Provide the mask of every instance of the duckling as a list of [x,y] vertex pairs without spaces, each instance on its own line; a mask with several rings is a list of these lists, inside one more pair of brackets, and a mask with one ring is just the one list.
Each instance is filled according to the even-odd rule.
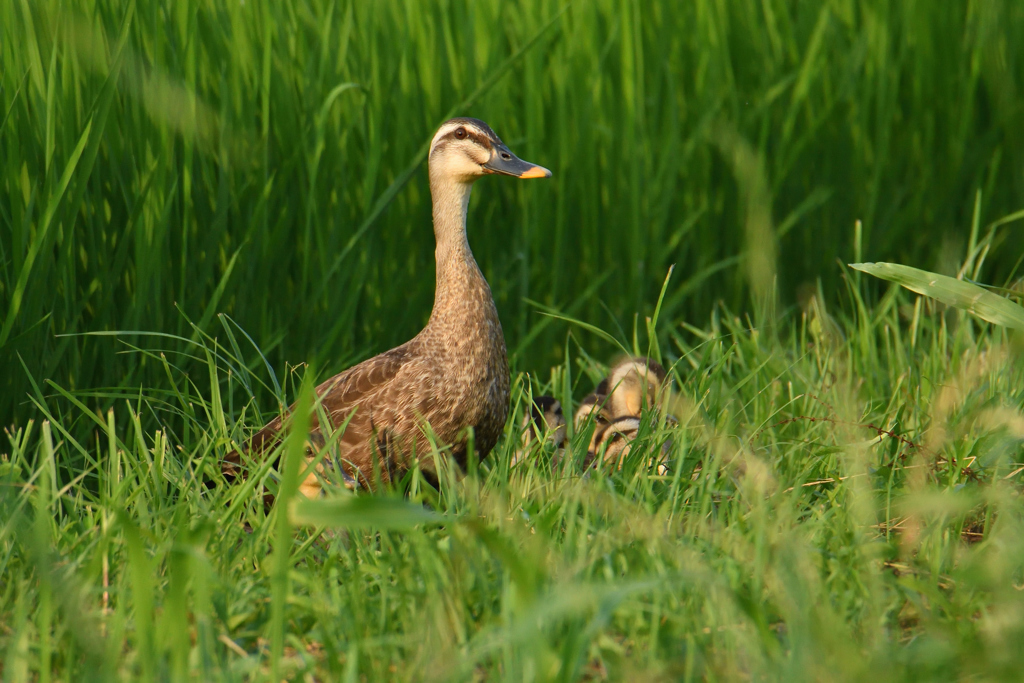
[[592,418],[607,422],[607,413],[605,405],[606,395],[596,391],[589,394],[582,399],[574,415],[574,423],[578,430],[586,420]]
[[[603,464],[613,464],[617,469],[621,469],[639,432],[640,426],[640,419],[632,416],[618,418],[609,424],[601,434],[601,438],[595,449],[595,460],[599,455]],[[668,471],[666,461],[671,449],[671,441],[665,441],[660,448],[660,454],[653,456],[647,464],[649,469],[654,470],[659,475],[665,475]]]
[[534,399],[530,414],[524,418],[524,432],[523,436],[525,442],[547,440],[557,446],[563,445],[566,434],[566,422],[560,402],[551,396],[543,395]]
[[[587,461],[596,461],[599,455],[604,463],[615,463],[620,469],[630,449],[630,445],[637,435],[640,425],[640,419],[644,411],[659,408],[667,392],[667,376],[663,367],[656,362],[646,358],[631,358],[618,362],[612,369],[608,377],[599,387],[609,392],[607,403],[608,424],[592,445]],[[652,461],[652,467],[657,465],[658,474],[664,474],[666,470],[663,460],[671,446],[671,442],[666,442],[661,449],[662,453],[657,462]]]
[[[574,415],[574,427],[577,432],[582,432],[593,424],[593,430],[588,445],[586,463],[590,463],[596,456],[598,444],[610,420],[606,406],[607,396],[599,391],[595,391],[583,398]],[[606,385],[607,379],[597,386],[599,390]]]
[[621,469],[623,463],[630,450],[630,445],[637,435],[640,425],[639,417],[625,416],[616,419],[606,426],[595,449],[595,456],[601,456],[602,462],[606,464],[611,463],[615,464],[617,468]]
[[612,369],[607,380],[609,393],[608,410],[613,418],[629,416],[639,417],[643,410],[659,406],[664,394],[666,375],[664,368],[658,363],[646,358],[627,358],[616,364]]
[[[410,341],[344,371],[315,388],[322,410],[331,424],[321,425],[317,413],[312,414],[311,434],[322,438],[325,430],[345,428],[336,442],[337,461],[344,477],[368,488],[395,479],[417,462],[427,475],[436,477],[430,444],[422,425],[429,424],[437,442],[460,467],[466,467],[468,430],[472,427],[477,452],[484,458],[493,449],[503,429],[508,412],[510,387],[506,348],[492,293],[472,254],[466,235],[467,210],[473,184],[484,175],[499,174],[522,178],[551,177],[551,171],[516,157],[485,122],[471,118],[454,118],[440,125],[429,146],[428,166],[436,247],[436,287],[432,312],[427,326]],[[283,423],[291,408],[254,435],[245,448],[228,453],[221,467],[228,480],[245,472],[241,451],[254,456],[270,451],[280,440]],[[323,463],[301,483],[307,497],[321,489],[319,477],[331,475]]]
[[564,447],[566,436],[566,422],[560,402],[551,396],[541,395],[533,399],[531,410],[524,415],[522,425],[522,441],[520,449],[514,455],[511,463],[512,467],[523,461],[538,443],[551,443],[556,450],[554,461],[558,461],[558,450]]
[[[300,484],[299,489],[307,498],[317,497],[321,491],[321,481],[329,480],[353,491],[360,486],[358,480],[346,472],[337,461],[338,449],[335,447],[324,453],[329,444],[328,438],[321,432],[314,432],[309,435],[304,445],[305,468],[310,471]],[[309,470],[321,453],[323,457],[313,470]]]

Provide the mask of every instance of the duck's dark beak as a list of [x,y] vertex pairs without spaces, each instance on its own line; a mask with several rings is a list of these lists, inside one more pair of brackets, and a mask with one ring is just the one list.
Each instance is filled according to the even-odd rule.
[[483,164],[483,168],[492,173],[498,173],[521,178],[539,178],[550,177],[552,174],[550,170],[520,159],[512,153],[503,145],[496,145],[491,160]]

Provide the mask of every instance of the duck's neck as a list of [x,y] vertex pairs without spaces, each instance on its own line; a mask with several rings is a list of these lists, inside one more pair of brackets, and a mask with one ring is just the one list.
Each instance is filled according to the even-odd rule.
[[436,242],[436,283],[434,307],[431,317],[432,321],[449,310],[458,310],[468,288],[477,287],[482,283],[486,286],[469,246],[466,233],[466,220],[472,184],[432,175],[430,185],[433,207],[433,219]]

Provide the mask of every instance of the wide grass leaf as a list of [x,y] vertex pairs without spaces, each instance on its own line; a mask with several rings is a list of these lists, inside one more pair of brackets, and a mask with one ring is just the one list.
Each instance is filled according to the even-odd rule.
[[917,293],[934,298],[948,305],[958,308],[989,322],[1011,328],[1024,330],[1024,307],[974,284],[951,277],[903,265],[891,263],[859,263],[849,265],[852,268],[901,285]]
[[380,530],[400,530],[409,529],[424,523],[443,523],[451,519],[404,499],[374,496],[346,496],[324,500],[299,500],[294,503],[290,515],[293,523],[348,528],[372,528]]

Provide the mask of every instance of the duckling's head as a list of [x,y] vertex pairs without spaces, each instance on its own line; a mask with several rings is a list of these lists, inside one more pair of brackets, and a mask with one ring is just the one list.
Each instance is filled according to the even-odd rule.
[[608,379],[608,387],[610,391],[609,408],[613,418],[630,416],[639,417],[642,410],[655,406],[660,401],[666,377],[665,371],[660,364],[645,358],[628,358],[617,364],[612,370]]
[[616,463],[621,468],[623,459],[629,454],[632,441],[636,438],[641,421],[635,417],[629,416],[615,419],[604,427],[591,442],[588,452],[588,464],[594,462],[599,455],[604,463]]
[[479,119],[461,117],[448,120],[439,128],[431,143],[429,157],[429,169],[431,177],[447,177],[469,185],[481,176],[496,173],[522,178],[535,178],[550,177],[552,172],[542,167],[522,160],[512,153],[488,125]]
[[524,416],[524,427],[523,440],[525,445],[535,441],[542,441],[546,438],[557,447],[562,445],[565,439],[566,423],[560,402],[552,397],[548,396],[538,396],[534,398],[530,413]]
[[574,417],[574,427],[577,433],[582,432],[592,427],[588,448],[588,453],[596,452],[596,446],[607,426],[609,417],[604,406],[606,399],[604,395],[595,392],[584,397],[577,408]]
[[595,391],[583,398],[578,406],[574,415],[574,424],[576,429],[579,430],[583,428],[588,420],[592,420],[596,422],[606,422],[607,418],[604,407],[605,396]]

